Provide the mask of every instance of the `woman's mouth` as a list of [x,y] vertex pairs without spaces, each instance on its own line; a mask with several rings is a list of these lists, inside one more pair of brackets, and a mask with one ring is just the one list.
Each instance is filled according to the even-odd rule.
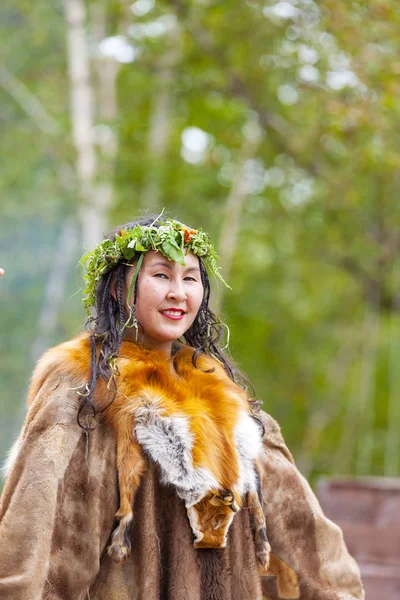
[[166,317],[173,320],[180,320],[184,317],[185,313],[186,312],[180,309],[168,309],[160,311],[161,314]]

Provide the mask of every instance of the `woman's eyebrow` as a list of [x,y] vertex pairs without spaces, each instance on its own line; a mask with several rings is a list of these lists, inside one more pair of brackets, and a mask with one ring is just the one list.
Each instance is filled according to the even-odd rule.
[[173,268],[172,264],[169,263],[165,261],[156,261],[149,266],[153,267],[158,266],[162,266],[166,267],[170,269],[174,269]]
[[[162,266],[163,266],[171,270],[173,269],[173,265],[169,262],[161,260],[155,262],[150,265],[151,267]],[[185,268],[186,272],[190,272],[195,271],[199,272],[200,271],[199,267],[198,267],[192,266],[194,267],[187,267]]]

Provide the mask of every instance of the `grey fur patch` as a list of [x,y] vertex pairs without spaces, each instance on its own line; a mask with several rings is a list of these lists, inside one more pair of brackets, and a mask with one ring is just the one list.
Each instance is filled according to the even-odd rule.
[[180,415],[164,416],[162,410],[158,404],[147,404],[139,408],[135,414],[135,427],[134,432],[143,449],[161,468],[163,482],[174,485],[179,496],[184,499],[187,507],[191,506],[196,503],[202,498],[213,488],[219,487],[218,482],[209,470],[201,468],[194,468],[192,458],[192,452],[194,436],[190,430],[188,418]]

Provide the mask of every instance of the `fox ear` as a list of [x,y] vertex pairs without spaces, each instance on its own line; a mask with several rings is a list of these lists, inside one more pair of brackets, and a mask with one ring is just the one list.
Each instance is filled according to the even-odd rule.
[[240,508],[232,492],[228,490],[223,490],[214,493],[210,499],[210,503],[214,506],[218,506],[222,504],[229,507],[233,512],[237,512]]
[[236,513],[240,510],[240,507],[234,496],[233,492],[232,492],[228,490],[224,490],[221,494],[223,503],[231,508],[232,511]]
[[218,492],[213,492],[212,495],[209,500],[210,504],[214,506],[220,506],[223,501],[221,494]]
[[213,492],[213,499],[219,503],[223,503],[224,504],[229,505],[233,502],[234,497],[232,492],[228,490],[223,489],[216,492]]

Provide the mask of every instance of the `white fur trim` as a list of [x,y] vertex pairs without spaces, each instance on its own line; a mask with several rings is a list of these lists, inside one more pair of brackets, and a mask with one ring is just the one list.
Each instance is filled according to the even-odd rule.
[[239,457],[239,480],[235,486],[235,490],[241,497],[248,491],[253,492],[257,490],[257,477],[254,466],[254,461],[260,454],[262,447],[262,438],[260,429],[255,420],[247,413],[242,412],[234,430],[234,437]]
[[205,534],[201,531],[198,516],[198,512],[196,508],[192,507],[188,508],[187,513],[192,531],[195,537],[195,541],[196,543],[200,542],[203,538]]
[[236,514],[232,511],[233,512],[229,515],[229,519],[227,524],[226,525],[225,533],[222,545],[221,547],[226,547],[227,541],[227,537],[228,531],[235,515]]

